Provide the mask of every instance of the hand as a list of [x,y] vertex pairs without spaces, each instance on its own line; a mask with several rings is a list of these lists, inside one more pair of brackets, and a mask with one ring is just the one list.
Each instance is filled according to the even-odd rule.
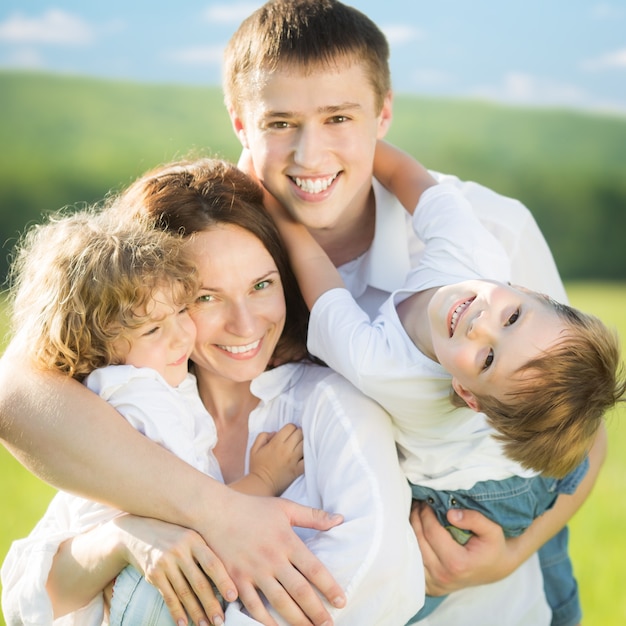
[[286,424],[276,433],[263,432],[258,435],[251,449],[250,456],[250,473],[256,475],[268,487],[270,495],[278,496],[299,476],[304,473],[303,442],[302,430],[293,424]]
[[187,623],[187,612],[194,624],[223,624],[223,612],[214,592],[209,579],[213,580],[218,588],[232,600],[236,598],[234,586],[222,564],[205,542],[195,531],[158,520],[130,515],[122,515],[111,521],[119,530],[127,561],[143,574],[147,581],[156,587],[162,595],[175,623]]
[[228,519],[218,525],[216,518],[207,528],[206,536],[229,572],[239,591],[239,598],[253,618],[268,626],[277,626],[259,595],[259,591],[263,593],[273,608],[285,621],[295,626],[332,624],[330,614],[313,588],[316,587],[333,606],[340,608],[345,605],[345,594],[317,557],[313,555],[293,531],[292,525],[324,531],[343,522],[341,515],[332,515],[320,510],[302,506],[281,498],[256,497],[239,494],[231,490],[229,494],[230,501],[221,503],[229,513]]
[[465,545],[460,545],[440,523],[431,508],[423,502],[414,501],[410,519],[421,550],[425,569],[427,594],[435,596],[444,595],[466,587],[490,583],[502,579],[516,569],[515,539],[506,539],[500,526],[491,521],[476,511],[455,509],[448,511],[448,521],[454,526],[471,531],[473,535]]

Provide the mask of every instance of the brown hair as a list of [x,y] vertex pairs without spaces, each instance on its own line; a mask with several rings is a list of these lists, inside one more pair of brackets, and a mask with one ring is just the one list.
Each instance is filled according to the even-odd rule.
[[196,232],[201,232],[219,224],[235,225],[249,232],[258,238],[273,258],[280,275],[286,302],[286,320],[284,329],[275,351],[274,358],[275,363],[297,360],[307,355],[306,340],[309,313],[290,265],[286,250],[273,221],[263,206],[263,191],[259,184],[230,163],[218,159],[203,158],[193,161],[178,161],[158,167],[138,179],[121,195],[115,210],[123,212],[126,217],[142,217],[150,219],[155,227],[187,237]]
[[[543,296],[537,295],[554,308],[557,314],[566,322],[567,330],[557,345],[523,365],[517,372],[523,375],[521,384],[513,391],[506,394],[506,400],[488,396],[476,396],[480,410],[486,414],[489,422],[499,432],[494,436],[503,442],[505,453],[523,466],[557,478],[563,477],[577,466],[586,456],[607,410],[623,399],[626,388],[626,381],[621,363],[618,337],[597,318]],[[462,400],[454,399],[456,406]]]
[[241,114],[242,104],[254,100],[252,90],[257,82],[257,73],[261,71],[271,72],[288,65],[307,72],[320,68],[337,68],[340,62],[363,63],[376,98],[377,111],[382,110],[384,100],[391,88],[389,64],[389,47],[385,36],[372,20],[358,10],[335,0],[274,0],[268,2],[244,20],[227,45],[224,56],[223,73],[223,88],[227,108]]
[[54,369],[81,380],[94,369],[121,362],[114,348],[114,342],[127,337],[127,331],[143,324],[147,318],[142,312],[158,289],[170,290],[176,304],[184,305],[192,302],[197,292],[195,268],[187,256],[180,238],[147,228],[141,221],[121,223],[93,207],[70,215],[54,214],[44,223],[30,228],[20,241],[10,272],[13,328],[24,340],[36,366],[46,369]]

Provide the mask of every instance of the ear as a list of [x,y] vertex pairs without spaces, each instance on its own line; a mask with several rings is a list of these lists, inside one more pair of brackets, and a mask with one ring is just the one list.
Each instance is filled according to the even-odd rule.
[[385,97],[379,119],[377,137],[377,139],[383,139],[390,127],[392,119],[392,93],[390,90]]
[[452,386],[454,390],[461,399],[467,404],[469,408],[477,412],[480,411],[479,405],[477,400],[473,393],[461,385],[456,378],[452,378]]
[[249,147],[244,124],[243,120],[232,107],[229,107],[228,111],[234,131],[240,142],[243,147],[244,148],[248,149]]

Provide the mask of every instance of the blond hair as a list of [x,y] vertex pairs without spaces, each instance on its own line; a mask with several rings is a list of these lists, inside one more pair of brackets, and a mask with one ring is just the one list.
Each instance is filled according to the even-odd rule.
[[623,399],[626,388],[623,366],[620,361],[620,344],[617,335],[597,318],[537,294],[543,301],[548,303],[566,323],[566,330],[556,345],[523,365],[518,371],[522,382],[505,395],[505,399],[488,396],[476,396],[480,410],[486,414],[489,422],[497,431],[496,438],[503,442],[505,453],[523,466],[553,477],[563,477],[583,461],[593,442],[607,410]]
[[189,303],[196,293],[195,269],[184,253],[181,240],[173,235],[154,230],[138,219],[121,221],[107,211],[101,212],[91,208],[72,214],[54,214],[44,223],[30,228],[19,243],[10,272],[10,295],[12,303],[12,327],[26,343],[26,351],[40,368],[56,370],[80,380],[96,368],[121,362],[112,345],[120,338],[126,338],[127,331],[147,321],[143,312],[157,289],[169,290],[177,304]]
[[276,0],[268,2],[244,20],[227,45],[224,56],[223,71],[223,88],[226,106],[241,115],[243,104],[254,101],[254,89],[258,84],[258,72],[271,72],[287,66],[307,72],[320,68],[335,69],[342,63],[362,63],[373,90],[378,113],[382,109],[384,101],[391,88],[388,42],[382,32],[371,19],[356,9],[335,0]]

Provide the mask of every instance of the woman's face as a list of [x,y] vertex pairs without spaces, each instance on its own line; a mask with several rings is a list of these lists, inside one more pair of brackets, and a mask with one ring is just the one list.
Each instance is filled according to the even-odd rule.
[[281,278],[273,258],[257,237],[241,227],[223,224],[191,236],[187,245],[197,266],[200,278],[200,289],[196,304],[189,310],[197,328],[197,337],[192,357],[198,377],[217,376],[233,382],[251,381],[266,369],[283,330],[286,316],[286,307]]

